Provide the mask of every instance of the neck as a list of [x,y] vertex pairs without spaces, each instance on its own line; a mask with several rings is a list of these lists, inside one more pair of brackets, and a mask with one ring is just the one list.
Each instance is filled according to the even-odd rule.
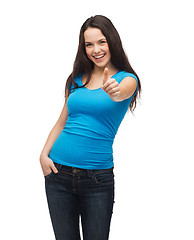
[[112,75],[113,75],[119,70],[112,65],[107,66],[103,67],[99,67],[95,65],[93,71],[92,70],[92,75],[95,75],[100,76],[104,74],[104,69],[107,67],[109,70],[109,74]]

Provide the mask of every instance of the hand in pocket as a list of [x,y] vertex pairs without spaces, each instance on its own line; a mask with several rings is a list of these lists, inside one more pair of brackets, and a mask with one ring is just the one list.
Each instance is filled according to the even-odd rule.
[[59,172],[58,171],[53,162],[48,156],[41,155],[40,158],[40,162],[44,176],[47,176],[48,175],[53,171],[55,174]]

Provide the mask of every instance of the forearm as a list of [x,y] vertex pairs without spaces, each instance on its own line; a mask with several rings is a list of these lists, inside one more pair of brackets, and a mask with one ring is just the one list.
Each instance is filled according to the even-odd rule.
[[118,101],[122,101],[131,97],[134,93],[137,87],[137,83],[135,79],[132,77],[127,77],[123,79],[119,85],[120,89],[120,93],[118,99]]
[[52,129],[48,137],[41,153],[41,155],[45,155],[48,156],[54,143],[61,132],[63,130],[64,126],[62,126],[57,122]]
[[128,98],[127,92],[124,86],[120,86],[119,94],[118,92],[115,96],[113,92],[113,95],[109,94],[109,95],[113,101],[118,102],[123,101]]
[[120,85],[120,93],[118,97],[117,95],[117,101],[120,102],[118,101],[122,101],[126,99],[127,99],[128,95],[128,93],[126,87],[122,85]]

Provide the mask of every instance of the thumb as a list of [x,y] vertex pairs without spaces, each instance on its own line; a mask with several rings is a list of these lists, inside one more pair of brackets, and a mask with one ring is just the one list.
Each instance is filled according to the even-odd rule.
[[104,71],[104,75],[103,84],[105,84],[106,83],[108,79],[108,75],[109,71],[108,68],[105,68]]

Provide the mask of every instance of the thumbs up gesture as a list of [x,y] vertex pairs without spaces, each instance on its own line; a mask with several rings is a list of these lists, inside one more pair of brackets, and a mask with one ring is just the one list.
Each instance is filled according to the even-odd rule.
[[114,78],[110,78],[109,75],[109,69],[107,68],[104,69],[104,74],[103,85],[102,90],[104,90],[109,96],[113,101],[119,101],[120,92],[120,88],[119,84]]

